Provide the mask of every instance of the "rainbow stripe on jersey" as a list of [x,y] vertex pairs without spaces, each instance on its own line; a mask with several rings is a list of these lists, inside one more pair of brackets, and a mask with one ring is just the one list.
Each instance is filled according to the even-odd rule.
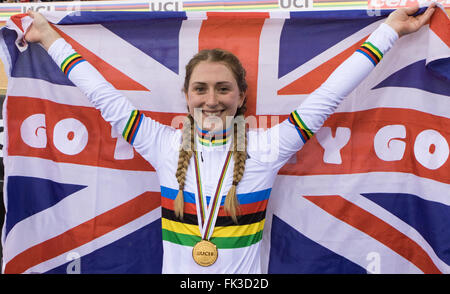
[[[219,249],[241,248],[253,245],[261,241],[262,237],[265,220],[266,209],[271,189],[261,191],[237,195],[240,206],[240,215],[238,215],[238,224],[235,224],[231,218],[224,210],[225,194],[222,198],[214,230],[210,239]],[[173,202],[177,195],[178,190],[168,188],[161,185],[162,204],[162,236],[163,240],[180,245],[193,247],[198,242],[202,239],[198,224],[197,212],[195,201],[196,194],[184,191],[184,199],[185,203],[183,220],[181,220],[175,216]],[[212,197],[206,197],[209,203]]]
[[212,133],[209,132],[204,130],[197,126],[197,124],[196,123],[196,128],[199,141],[199,143],[205,146],[218,146],[225,145],[229,140],[231,134],[232,128],[232,127],[229,128],[218,132]]
[[85,60],[80,54],[76,53],[73,54],[69,56],[62,62],[60,67],[66,76],[68,76],[70,72],[74,67],[82,62],[86,61]]
[[139,110],[135,110],[133,111],[132,111],[127,123],[123,131],[122,135],[125,140],[131,144],[133,144],[135,138],[140,126],[143,119],[143,115]]
[[306,125],[300,117],[297,111],[293,111],[290,115],[288,119],[295,127],[300,137],[305,144],[314,134]]
[[358,52],[362,54],[368,58],[374,65],[375,66],[380,62],[383,57],[383,53],[375,46],[371,43],[370,42],[366,42],[362,44],[362,46],[355,52]]

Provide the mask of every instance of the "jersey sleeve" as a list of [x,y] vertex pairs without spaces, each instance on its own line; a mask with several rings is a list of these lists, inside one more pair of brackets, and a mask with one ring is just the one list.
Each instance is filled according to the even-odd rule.
[[307,97],[299,107],[292,112],[286,120],[268,131],[273,132],[273,137],[279,138],[279,149],[278,160],[280,167],[296,152],[301,149],[306,142],[320,129],[325,121],[336,109],[345,97],[353,91],[369,74],[381,60],[383,56],[393,45],[398,38],[398,34],[388,25],[383,23],[370,35],[366,42],[358,49],[334,71],[322,85]]
[[109,82],[104,79],[102,75],[67,43],[64,39],[60,38],[53,43],[48,51],[49,54],[63,72],[83,93],[86,96],[96,109],[100,110],[102,116],[117,132],[121,134],[126,141],[133,145],[137,152],[140,154],[156,168],[158,165],[158,159],[163,157],[163,149],[175,144],[170,143],[176,139],[176,133],[175,129],[161,124],[144,115],[140,110],[136,109],[129,100],[119,91],[112,86]]

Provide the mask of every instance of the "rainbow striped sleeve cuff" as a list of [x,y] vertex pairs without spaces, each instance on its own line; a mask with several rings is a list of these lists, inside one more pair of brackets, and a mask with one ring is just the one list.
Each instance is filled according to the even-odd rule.
[[143,115],[139,110],[135,110],[133,111],[132,111],[127,123],[123,131],[122,135],[125,140],[131,144],[133,144],[135,138],[140,126],[143,119]]
[[302,120],[297,112],[298,111],[293,111],[290,115],[288,119],[290,123],[292,123],[295,127],[300,137],[305,144],[314,134],[306,125]]
[[66,58],[62,63],[61,66],[60,66],[65,75],[68,76],[71,70],[77,65],[85,60],[80,54],[76,53],[74,53]]
[[383,53],[375,46],[372,43],[368,42],[364,42],[360,48],[355,51],[358,52],[362,54],[368,58],[374,65],[375,66],[380,62],[383,57]]

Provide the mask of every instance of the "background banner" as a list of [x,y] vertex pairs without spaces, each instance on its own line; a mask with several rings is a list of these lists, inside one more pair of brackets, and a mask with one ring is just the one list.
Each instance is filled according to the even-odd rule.
[[[418,32],[401,38],[360,86],[352,92],[319,132],[281,170],[270,197],[263,238],[262,261],[264,270],[269,273],[450,273],[450,168],[449,155],[450,133],[450,45],[449,18],[442,9],[437,9],[430,23]],[[40,45],[32,44],[19,50],[16,41],[21,22],[1,30],[0,52],[8,77],[7,99],[4,104],[5,136],[4,158],[5,172],[4,196],[6,215],[2,236],[4,273],[160,273],[162,256],[159,183],[154,169],[106,123],[83,95],[65,76]],[[142,112],[163,123],[179,127],[179,118],[187,112],[182,90],[185,63],[200,49],[218,47],[230,50],[238,56],[248,71],[248,121],[251,128],[264,127],[281,121],[315,89],[321,85],[336,67],[352,54],[383,21],[390,11],[383,10],[377,15],[369,15],[365,9],[340,11],[270,12],[125,12],[52,11],[44,13],[66,40],[110,82],[127,96]]]

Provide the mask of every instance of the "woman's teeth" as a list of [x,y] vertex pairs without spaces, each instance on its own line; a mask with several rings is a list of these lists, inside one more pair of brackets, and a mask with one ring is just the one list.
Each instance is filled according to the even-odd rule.
[[221,116],[219,115],[223,112],[221,111],[203,111],[204,113],[205,114],[209,116]]

